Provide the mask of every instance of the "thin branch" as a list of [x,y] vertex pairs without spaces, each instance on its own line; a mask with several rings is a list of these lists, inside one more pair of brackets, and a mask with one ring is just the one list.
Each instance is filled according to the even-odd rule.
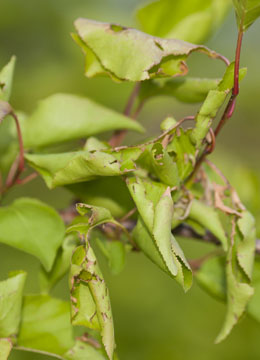
[[[124,115],[130,117],[133,106],[138,95],[140,90],[140,83],[137,83],[133,89],[132,93],[131,93],[127,103],[124,111]],[[109,143],[112,147],[115,147],[120,145],[124,139],[127,132],[127,130],[117,130],[113,135],[110,140]],[[136,113],[134,118],[136,118],[136,117],[138,113]]]
[[[212,233],[208,231],[203,235],[199,234],[189,226],[185,224],[181,224],[172,231],[173,235],[188,238],[206,243],[212,244],[218,246],[222,245],[221,244],[221,243]],[[256,245],[255,250],[256,254],[260,255],[260,239],[256,239]]]

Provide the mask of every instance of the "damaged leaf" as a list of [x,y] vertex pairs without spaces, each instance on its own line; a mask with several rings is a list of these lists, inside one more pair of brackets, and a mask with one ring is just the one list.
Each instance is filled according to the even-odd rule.
[[114,79],[120,81],[140,81],[163,76],[170,77],[183,75],[187,73],[188,69],[185,60],[192,52],[197,51],[202,52],[213,58],[220,58],[220,55],[203,46],[196,45],[180,40],[171,39],[169,40],[154,37],[137,30],[117,25],[99,22],[86,19],[80,18],[74,23],[78,34],[73,37],[81,47],[86,57],[86,63],[85,72],[86,76],[91,77],[102,74],[108,74]]
[[81,246],[76,249],[72,257],[71,268],[71,278],[70,282],[71,290],[71,307],[72,325],[80,325],[100,331],[104,347],[109,359],[112,360],[115,346],[113,321],[109,296],[107,288],[102,274],[100,270],[94,253],[89,244],[85,246]]

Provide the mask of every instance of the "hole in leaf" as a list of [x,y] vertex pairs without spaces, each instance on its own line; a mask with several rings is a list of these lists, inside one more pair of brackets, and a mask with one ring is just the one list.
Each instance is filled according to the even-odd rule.
[[120,32],[126,29],[126,28],[120,25],[115,24],[111,24],[110,26],[111,30],[113,30],[115,32]]

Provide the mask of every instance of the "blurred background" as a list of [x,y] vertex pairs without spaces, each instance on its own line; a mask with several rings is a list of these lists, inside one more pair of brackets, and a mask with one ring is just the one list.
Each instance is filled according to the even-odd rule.
[[[106,271],[106,265],[102,263],[112,302],[119,356],[123,360],[153,360],[170,359],[175,360],[192,359],[255,360],[260,359],[259,337],[260,333],[260,325],[245,316],[225,342],[219,345],[214,345],[214,339],[220,329],[225,313],[225,306],[211,298],[195,284],[188,294],[184,294],[180,287],[140,254],[129,254],[127,261],[127,266],[119,276],[113,277]],[[80,50],[71,38],[70,34],[73,30],[73,21],[79,16],[107,22],[116,22],[128,26],[138,27],[133,11],[145,2],[138,0],[25,0],[1,0],[0,21],[0,68],[5,65],[13,54],[18,57],[11,103],[13,107],[28,113],[34,109],[38,100],[57,92],[66,92],[86,96],[121,112],[133,85],[128,83],[116,84],[107,78],[85,79],[84,74],[84,60]],[[260,48],[259,44],[260,20],[245,35],[241,60],[241,66],[248,66],[248,74],[243,82],[235,114],[219,138],[216,150],[212,157],[221,169],[230,175],[231,182],[237,187],[244,202],[258,217],[260,212],[259,141],[260,125],[259,116],[260,78],[259,64],[260,60]],[[148,102],[140,116],[140,121],[148,130],[148,136],[158,134],[160,122],[168,115],[173,115],[177,119],[185,115],[195,114],[198,106],[181,104],[173,99],[165,97],[154,99]],[[4,280],[8,271],[14,269],[24,269],[29,271],[29,278],[27,282],[27,292],[37,292],[37,278],[38,262],[30,256],[1,245],[0,276]],[[7,203],[17,196],[28,195],[37,197],[60,209],[68,205],[72,197],[66,190],[58,189],[50,192],[39,178],[22,189],[14,188],[6,199]],[[207,45],[232,60],[234,56],[236,41],[236,27],[234,14],[230,13],[221,29],[208,41]],[[196,76],[221,77],[224,71],[224,67],[221,62],[209,60],[202,55],[194,55],[190,59],[190,74]],[[209,250],[209,245],[205,245],[183,240],[182,245],[188,257],[193,258]],[[11,356],[11,360],[33,359],[38,360],[49,359],[45,356],[14,351]],[[66,278],[54,290],[53,295],[64,298],[68,290]],[[129,143],[141,140],[142,135],[130,133],[125,141]]]

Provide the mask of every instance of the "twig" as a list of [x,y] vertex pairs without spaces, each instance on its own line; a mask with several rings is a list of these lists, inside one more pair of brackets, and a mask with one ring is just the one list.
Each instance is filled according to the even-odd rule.
[[[126,116],[130,116],[131,114],[132,108],[134,104],[136,97],[137,97],[140,90],[140,83],[137,83],[134,88],[129,98],[124,111],[124,115]],[[122,142],[124,139],[127,132],[127,130],[117,130],[111,138],[109,142],[109,144],[113,147],[119,146]],[[138,113],[134,115],[137,116]]]

